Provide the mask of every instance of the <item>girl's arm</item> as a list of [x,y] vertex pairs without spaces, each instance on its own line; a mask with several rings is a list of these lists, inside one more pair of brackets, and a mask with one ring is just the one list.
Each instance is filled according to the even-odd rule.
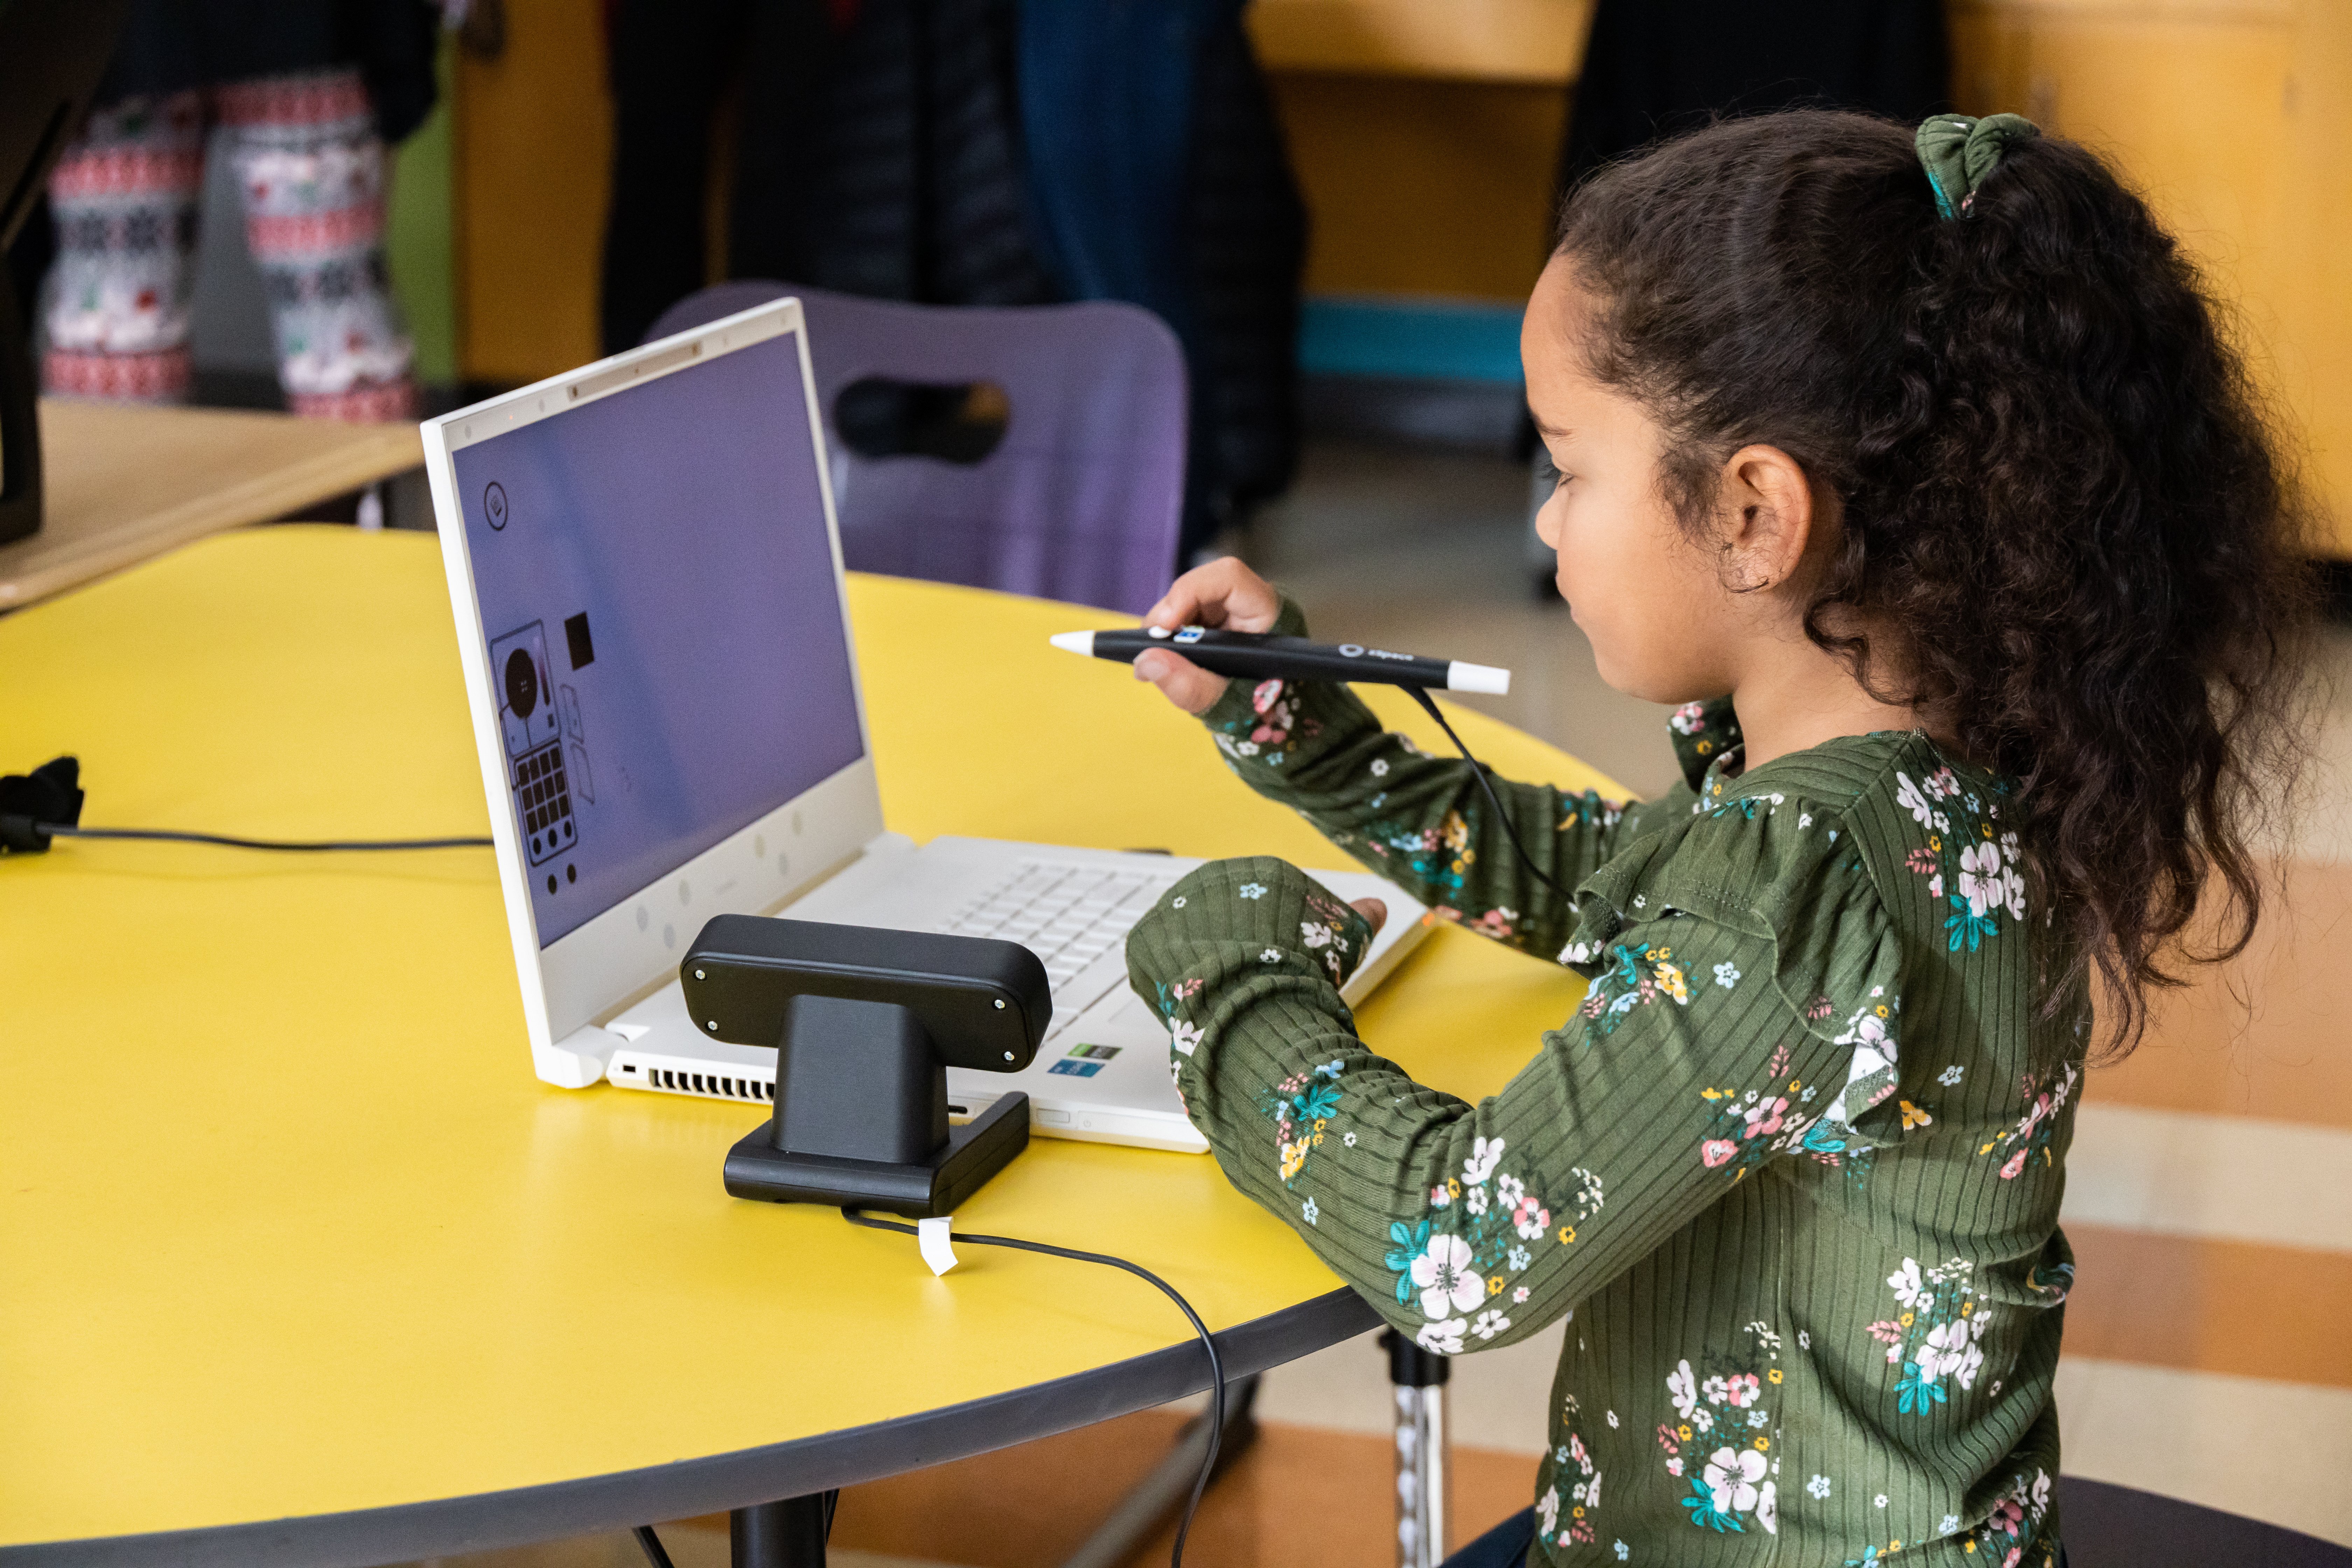
[[[1235,679],[1202,716],[1234,772],[1255,791],[1297,810],[1337,845],[1449,919],[1547,959],[1558,954],[1575,919],[1567,899],[1528,872],[1494,816],[1494,805],[1465,762],[1424,754],[1402,735],[1384,731],[1371,711],[1343,685]],[[1571,795],[1552,787],[1489,780],[1530,858],[1559,887],[1571,889],[1614,852],[1625,808],[1590,791]],[[1286,599],[1276,631],[1304,636],[1304,616]]]
[[1289,1223],[1398,1328],[1445,1354],[1512,1341],[1554,1319],[1648,1253],[1767,1160],[1838,1145],[1821,1115],[1838,1097],[1855,1050],[1808,1029],[1775,983],[1773,938],[1734,923],[1677,914],[1623,927],[1595,958],[1603,970],[1585,1005],[1501,1093],[1474,1105],[1420,1085],[1361,1044],[1336,989],[1370,940],[1361,918],[1286,862],[1263,858],[1211,863],[1185,878],[1136,929],[1128,944],[1132,984],[1169,1020],[1185,1107],[1234,1184]]

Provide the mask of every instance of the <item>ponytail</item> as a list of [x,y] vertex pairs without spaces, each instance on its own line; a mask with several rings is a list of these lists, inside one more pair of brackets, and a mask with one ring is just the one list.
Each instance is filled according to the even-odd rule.
[[[2312,591],[2301,548],[2306,516],[2258,395],[2193,267],[2145,206],[2092,153],[2057,137],[2011,134],[1948,219],[1908,129],[1862,115],[1809,110],[1723,121],[1611,168],[1580,188],[1563,215],[1559,247],[1596,303],[1586,355],[1596,376],[1642,400],[1668,432],[1664,489],[1694,534],[1707,525],[1722,459],[1750,442],[1780,445],[1843,501],[1843,541],[1804,619],[1813,642],[1843,657],[1873,693],[1938,712],[1969,758],[2016,781],[2030,875],[2060,929],[2044,1006],[2053,1016],[2095,973],[2114,1054],[2128,1052],[2145,1031],[2148,992],[2182,984],[2179,963],[2232,957],[2251,940],[2264,885],[2250,839],[2286,803],[2304,752],[2298,679]],[[2222,906],[2202,947],[2184,938],[2209,888]],[[1901,628],[1902,647],[1876,649],[1860,628]]]

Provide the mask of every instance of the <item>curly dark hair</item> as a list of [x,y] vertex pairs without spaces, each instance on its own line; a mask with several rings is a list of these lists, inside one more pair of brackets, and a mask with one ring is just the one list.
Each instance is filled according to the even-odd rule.
[[[1933,712],[1970,758],[2016,781],[2029,873],[2059,922],[2043,981],[2047,1016],[2096,976],[2109,1054],[2127,1053],[2144,1034],[2150,990],[2183,984],[2182,964],[2233,957],[2251,940],[2267,879],[2251,837],[2290,800],[2305,747],[2300,666],[2315,595],[2302,543],[2308,519],[2284,446],[2195,268],[2139,198],[2091,151],[2052,135],[2013,144],[1958,220],[1941,220],[1908,127],[1854,113],[1801,110],[1720,121],[1605,169],[1570,195],[1557,244],[1593,308],[1581,350],[1594,376],[1640,400],[1667,433],[1661,489],[1696,540],[1706,533],[1722,462],[1744,444],[1777,445],[1843,500],[1843,533],[1804,618],[1811,640],[1845,658],[1873,694]],[[2210,886],[2219,918],[2189,927]],[[1901,640],[1873,654],[1870,629]]]

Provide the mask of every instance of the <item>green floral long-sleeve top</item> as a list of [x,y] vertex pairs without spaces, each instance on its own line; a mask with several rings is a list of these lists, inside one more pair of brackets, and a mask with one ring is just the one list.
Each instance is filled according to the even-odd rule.
[[1501,1093],[1474,1105],[1418,1084],[1360,1040],[1337,990],[1367,943],[1361,918],[1293,867],[1271,858],[1217,861],[1186,877],[1132,932],[1131,983],[1169,1021],[1177,1085],[1230,1180],[1283,1218],[1403,1332],[1445,1354],[1499,1345],[1569,1319],[1536,1502],[1540,1557],[1554,1563],[1854,1564],[1890,1559],[1998,1568],[2054,1562],[2059,1435],[2051,1391],[2073,1262],[2056,1223],[2088,1009],[2037,1010],[2032,980],[2047,922],[2031,920],[2001,784],[1909,732],[1844,738],[1744,772],[1729,703],[1691,704],[1671,719],[1686,781],[1658,801],[1629,805],[1496,781],[1523,843],[1568,899],[1527,874],[1465,763],[1423,754],[1339,686],[1236,683],[1204,717],[1238,775],[1452,920],[1591,978],[1587,997]]

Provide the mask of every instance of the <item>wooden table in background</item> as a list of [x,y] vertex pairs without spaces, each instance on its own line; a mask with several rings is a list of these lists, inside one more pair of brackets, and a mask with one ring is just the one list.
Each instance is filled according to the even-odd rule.
[[352,425],[254,411],[127,405],[43,399],[40,408],[46,492],[44,527],[32,537],[0,547],[0,611],[20,607],[215,531],[287,517],[422,465],[422,447],[414,424]]

